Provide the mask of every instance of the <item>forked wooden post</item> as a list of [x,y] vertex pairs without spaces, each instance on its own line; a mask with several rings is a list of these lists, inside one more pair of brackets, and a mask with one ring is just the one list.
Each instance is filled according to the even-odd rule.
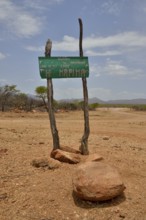
[[[53,140],[53,150],[58,149],[60,148],[60,144],[59,139],[58,130],[57,130],[55,117],[53,103],[53,83],[51,78],[47,78],[47,90],[48,104],[49,114],[50,124]],[[46,41],[45,52],[45,56],[50,58],[51,54],[52,43],[50,39],[48,39],[47,43]]]
[[[84,155],[85,155],[89,154],[88,145],[88,138],[90,133],[89,120],[88,102],[88,95],[87,82],[86,78],[82,78],[83,89],[84,103],[84,133],[82,137],[80,148],[81,153]],[[83,57],[83,50],[82,46],[83,34],[83,26],[82,21],[79,17],[78,21],[79,20],[80,33],[79,40],[79,45],[80,57]]]

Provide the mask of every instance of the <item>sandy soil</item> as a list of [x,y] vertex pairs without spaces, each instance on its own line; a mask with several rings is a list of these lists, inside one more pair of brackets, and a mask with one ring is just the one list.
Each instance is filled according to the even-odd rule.
[[[120,173],[126,186],[125,195],[119,197],[111,201],[99,203],[94,203],[82,201],[76,198],[72,192],[72,177],[75,170],[78,165],[62,164],[60,168],[55,170],[48,170],[35,168],[31,165],[32,159],[44,158],[48,157],[52,147],[52,139],[49,125],[49,121],[47,113],[0,113],[0,220],[7,220],[79,220],[118,220],[122,219],[131,220],[146,220],[146,113],[131,111],[127,109],[99,109],[90,113],[90,127],[91,131],[89,139],[89,147],[90,153],[99,153],[104,159],[105,163],[116,166]],[[66,112],[56,114],[57,127],[59,131],[60,141],[62,146],[69,146],[78,149],[83,132],[83,112]]]

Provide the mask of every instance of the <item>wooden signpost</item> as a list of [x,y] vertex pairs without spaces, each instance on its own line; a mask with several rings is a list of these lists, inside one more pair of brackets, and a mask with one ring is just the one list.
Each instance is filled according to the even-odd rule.
[[[54,115],[53,100],[53,83],[51,78],[47,78],[47,89],[48,105],[49,112],[50,126],[51,130],[53,139],[53,150],[55,150],[60,148],[60,144],[58,132],[56,125],[55,114]],[[45,51],[45,55],[46,57],[50,57],[51,55],[52,43],[50,39],[49,38],[46,44]]]
[[[88,139],[90,132],[89,119],[88,102],[88,95],[87,82],[86,78],[82,78],[83,89],[84,101],[84,133],[82,137],[81,143],[80,150],[83,155],[85,155],[89,154],[88,145]],[[83,57],[83,50],[82,46],[83,34],[83,26],[82,21],[79,17],[80,36],[79,37],[79,49],[80,57]]]
[[84,133],[81,141],[80,150],[83,155],[89,154],[88,145],[88,139],[90,131],[89,124],[88,102],[88,95],[87,82],[86,78],[89,77],[89,68],[88,57],[84,57],[83,54],[82,44],[83,32],[83,28],[82,21],[83,20],[79,19],[80,34],[79,39],[79,50],[80,56],[78,57],[51,57],[51,53],[52,43],[50,39],[46,42],[45,51],[45,57],[39,57],[39,64],[40,74],[41,78],[45,79],[46,77],[47,81],[47,90],[48,104],[49,114],[50,124],[53,140],[53,150],[58,149],[60,148],[60,144],[58,132],[56,125],[55,114],[54,115],[53,102],[53,85],[52,78],[82,78],[83,89],[84,103]]

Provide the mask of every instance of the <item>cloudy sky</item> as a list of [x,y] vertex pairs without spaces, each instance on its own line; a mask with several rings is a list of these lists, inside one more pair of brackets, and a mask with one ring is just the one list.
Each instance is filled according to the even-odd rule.
[[[82,18],[84,30],[83,46],[84,56],[89,56],[90,74],[88,80],[88,89],[90,98],[97,97],[103,100],[120,99],[146,98],[146,5],[146,0],[20,0],[0,0],[0,85],[10,84],[15,84],[23,92],[33,94],[37,86],[46,85],[46,80],[39,77],[38,56],[44,56],[44,51],[45,43],[49,37],[52,41],[52,56],[79,56],[79,29],[78,18]],[[72,78],[74,79],[53,79],[54,91],[54,98],[58,100],[64,98],[82,98],[82,86],[81,79]]]

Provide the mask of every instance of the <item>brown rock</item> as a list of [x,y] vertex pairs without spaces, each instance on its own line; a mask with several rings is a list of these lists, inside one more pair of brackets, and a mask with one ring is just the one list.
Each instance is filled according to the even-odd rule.
[[48,159],[49,169],[56,169],[60,167],[61,166],[61,162],[52,158],[50,158]]
[[105,201],[113,198],[119,195],[124,191],[125,187],[117,170],[113,167],[109,165],[105,164],[101,162],[88,162],[81,164],[77,169],[75,174],[73,178],[73,189],[76,195],[80,198],[85,200],[94,201]]
[[81,154],[81,152],[80,151],[67,146],[61,146],[60,149],[61,150],[68,152],[77,154]]
[[0,157],[1,157],[6,154],[7,156],[7,151],[9,150],[5,148],[1,148],[3,149],[0,149]]
[[109,136],[105,136],[104,135],[103,140],[109,140],[111,138]]
[[0,195],[0,200],[3,200],[7,198],[8,197],[7,193],[3,193],[1,194]]
[[1,150],[0,148],[0,153],[6,153],[8,150],[9,149],[3,148]]
[[56,169],[60,167],[61,165],[61,163],[59,161],[55,160],[52,158],[46,159],[48,158],[43,158],[45,159],[34,159],[31,164],[33,164],[31,165],[37,168],[43,168],[52,169]]
[[52,151],[50,156],[53,158],[62,162],[70,163],[71,164],[75,164],[80,162],[80,158],[79,155],[72,153],[63,151],[59,149],[55,150]]
[[44,142],[39,142],[40,145],[45,144]]
[[39,168],[41,167],[45,168],[43,167],[48,167],[49,163],[48,165],[48,159],[35,159],[31,162],[32,166]]
[[103,157],[98,154],[94,153],[95,154],[91,154],[86,157],[85,162],[86,162],[96,161],[94,162],[98,161],[103,160]]

